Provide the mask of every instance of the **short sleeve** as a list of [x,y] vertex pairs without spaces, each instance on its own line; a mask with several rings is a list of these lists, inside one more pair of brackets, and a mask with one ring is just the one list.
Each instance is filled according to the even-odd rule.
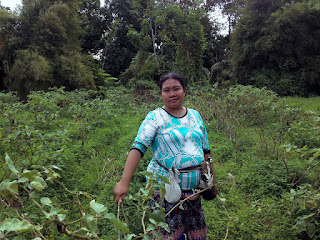
[[204,154],[209,154],[210,152],[209,142],[208,140],[206,128],[200,114],[198,113],[200,128],[203,134],[202,142],[202,146]]
[[153,112],[149,112],[145,119],[144,120],[141,124],[137,135],[131,148],[132,149],[137,149],[141,154],[141,158],[145,154],[149,146],[151,145],[156,133],[158,127],[157,126],[157,122],[155,118],[155,116]]

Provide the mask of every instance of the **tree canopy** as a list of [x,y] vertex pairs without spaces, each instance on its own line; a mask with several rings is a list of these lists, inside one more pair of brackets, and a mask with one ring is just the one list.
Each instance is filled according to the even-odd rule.
[[232,37],[233,41],[233,53],[232,60],[235,71],[237,82],[244,84],[252,84],[261,87],[265,86],[283,95],[289,95],[293,94],[304,95],[311,93],[319,94],[320,84],[320,50],[319,46],[320,28],[320,6],[318,1],[311,0],[309,1],[280,1],[276,3],[273,1],[249,1]]
[[[179,71],[192,83],[214,84],[218,83],[221,87],[236,83],[266,87],[282,95],[302,95],[319,94],[320,89],[319,58],[319,2],[315,0],[276,1],[270,0],[212,0],[208,1],[154,0],[143,1],[139,0],[107,0],[102,8],[98,0],[67,1],[31,0],[23,0],[21,10],[13,13],[8,9],[0,6],[0,90],[16,91],[25,96],[30,91],[44,89],[55,86],[65,86],[67,90],[83,88],[93,88],[106,82],[102,79],[105,72],[119,79],[121,83],[139,90],[153,88],[160,75],[169,71]],[[215,20],[215,8],[220,8],[227,17],[229,27],[227,36],[220,35],[220,26]]]

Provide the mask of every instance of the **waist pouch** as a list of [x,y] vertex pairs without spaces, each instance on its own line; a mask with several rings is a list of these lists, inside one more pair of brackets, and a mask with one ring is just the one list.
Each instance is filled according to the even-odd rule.
[[[166,192],[165,198],[168,202],[173,203],[174,203],[180,200],[181,192],[180,186],[179,185],[180,181],[179,177],[180,173],[186,173],[191,172],[197,170],[201,170],[201,178],[200,183],[197,188],[197,189],[202,190],[207,188],[208,189],[200,193],[205,200],[211,200],[215,198],[216,196],[214,192],[214,187],[212,184],[213,176],[210,169],[210,163],[206,161],[204,161],[199,165],[193,167],[189,167],[180,169],[178,169],[174,167],[170,168],[170,169],[163,165],[156,159],[155,160],[158,165],[168,171],[170,175],[169,180],[170,184],[165,184]],[[175,174],[177,174],[179,178],[176,178]],[[211,185],[213,186],[209,189],[208,187]]]

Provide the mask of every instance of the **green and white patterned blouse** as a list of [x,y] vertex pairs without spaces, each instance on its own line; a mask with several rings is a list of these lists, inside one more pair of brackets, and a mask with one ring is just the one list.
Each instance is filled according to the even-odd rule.
[[[155,174],[158,173],[159,175],[169,177],[169,173],[154,160],[156,159],[164,166],[168,168],[174,167],[178,169],[200,165],[204,158],[204,154],[210,153],[206,128],[199,113],[195,110],[191,109],[187,109],[187,113],[182,117],[178,118],[171,115],[162,108],[158,108],[148,113],[148,114],[142,123],[131,149],[135,149],[139,150],[142,156],[146,153],[148,147],[151,146],[153,157],[148,166],[147,171]],[[200,182],[200,170],[196,170],[188,173],[180,173],[180,186],[182,190],[190,190],[195,188]]]

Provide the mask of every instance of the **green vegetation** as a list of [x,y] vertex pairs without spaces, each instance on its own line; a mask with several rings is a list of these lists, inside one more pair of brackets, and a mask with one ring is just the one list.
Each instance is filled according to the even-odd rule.
[[[138,97],[122,86],[110,87],[98,90],[65,92],[63,88],[51,90],[47,92],[31,92],[27,103],[21,103],[13,93],[0,94],[0,150],[1,160],[0,175],[1,179],[0,188],[1,209],[0,222],[0,236],[12,239],[33,239],[37,238],[54,239],[72,239],[81,237],[87,239],[119,239],[119,234],[114,226],[121,230],[120,236],[130,232],[125,239],[130,239],[163,226],[163,213],[159,211],[150,216],[150,208],[147,200],[152,192],[149,184],[146,188],[145,176],[139,172],[144,171],[152,154],[148,152],[142,160],[132,182],[130,191],[132,196],[126,199],[122,210],[117,208],[113,201],[113,187],[121,175],[126,156],[142,120],[149,110],[161,105],[158,98],[152,98],[148,95]],[[219,195],[214,201],[203,202],[208,228],[208,239],[306,239],[316,239],[320,236],[319,227],[320,194],[319,189],[320,149],[319,98],[304,99],[300,98],[279,98],[271,91],[238,85],[227,90],[220,90],[208,87],[201,93],[197,90],[198,86],[191,86],[185,105],[200,111],[207,126],[217,176]],[[143,226],[141,219],[145,220]]]
[[[123,207],[114,205],[112,193],[115,183],[119,180],[126,157],[141,122],[149,111],[162,104],[158,96],[157,82],[162,74],[171,71],[178,71],[186,76],[189,82],[186,106],[200,111],[207,127],[218,180],[219,197],[215,200],[203,203],[208,225],[208,239],[319,239],[320,165],[320,100],[318,96],[320,92],[320,6],[318,0],[255,0],[173,1],[110,0],[102,7],[99,0],[25,0],[19,11],[13,12],[0,5],[0,239],[118,239],[126,235],[125,239],[148,239],[160,227],[165,227],[162,210],[151,213],[147,202],[153,190],[145,181],[145,174],[137,173],[146,169],[151,153],[147,152],[140,164],[130,189],[132,196],[125,200]],[[228,19],[228,35],[221,35],[221,26],[213,18],[217,6]]]

